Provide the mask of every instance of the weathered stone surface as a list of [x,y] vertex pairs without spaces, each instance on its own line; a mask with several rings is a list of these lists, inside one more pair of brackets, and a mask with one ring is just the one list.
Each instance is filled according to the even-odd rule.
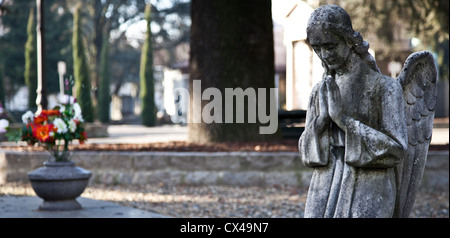
[[71,160],[75,162],[77,166],[85,168],[89,170],[92,169],[96,168],[100,168],[102,159],[96,158],[101,156],[100,155],[99,153],[91,152],[73,152],[72,155]]
[[133,168],[136,170],[153,170],[164,169],[168,167],[169,165],[170,157],[168,156],[163,155],[159,154],[154,154],[140,153],[138,154],[134,154],[132,155],[133,161]]
[[91,172],[82,168],[78,167],[72,162],[45,162],[44,166],[32,171],[28,172],[28,178],[35,193],[45,201],[39,206],[39,210],[74,210],[81,209],[81,205],[75,200],[85,189],[92,174]]
[[32,160],[34,156],[32,154],[28,153],[13,153],[6,156],[5,155],[6,162],[8,165],[9,169],[14,169],[12,170],[18,169],[16,170],[23,169],[30,169],[31,167],[31,160]]
[[325,72],[322,79],[312,91],[307,112],[305,129],[299,140],[299,149],[302,161],[306,166],[314,168],[305,208],[305,217],[408,217],[413,205],[415,194],[419,187],[425,165],[432,129],[436,96],[436,68],[433,56],[428,52],[413,53],[406,61],[403,69],[396,80],[382,74],[373,58],[368,51],[369,45],[358,32],[353,29],[350,17],[346,11],[337,5],[326,5],[318,8],[311,14],[307,26],[307,40],[323,64]]
[[110,169],[125,170],[129,170],[133,168],[132,164],[132,160],[129,156],[125,156],[123,155],[127,153],[125,152],[119,152],[121,153],[116,152],[112,152],[110,153],[99,153],[98,155],[101,161],[100,162],[100,166],[104,169]]
[[174,169],[192,171],[198,170],[202,170],[203,167],[204,169],[205,160],[208,158],[204,156],[195,155],[191,155],[191,156],[184,157],[180,156],[172,156],[170,160],[170,167]]
[[[258,162],[260,153],[249,154],[245,152],[235,153],[180,153],[178,161],[186,159],[192,162],[192,158],[205,157],[204,165],[197,170],[185,169],[181,166],[172,167],[168,166],[170,159],[174,157],[176,153],[153,152],[121,153],[122,158],[116,160],[115,167],[103,168],[100,163],[105,158],[94,152],[76,152],[72,158],[76,165],[92,172],[91,184],[99,183],[116,184],[144,184],[149,183],[200,184],[250,186],[270,186],[274,184],[285,185],[295,185],[303,187],[308,187],[311,179],[312,171],[298,163],[298,153],[263,153],[266,161],[271,154],[271,160],[279,160],[285,156],[286,161],[282,163],[265,161],[269,164],[279,164],[272,168],[263,166],[261,170],[246,168],[240,165],[243,161],[247,163]],[[46,154],[41,152],[25,154],[20,156],[15,152],[7,152],[0,150],[0,183],[19,181],[27,182],[26,172],[31,171],[30,164],[35,164],[36,168],[41,166],[47,159]],[[448,190],[448,186],[441,187],[448,183],[448,153],[432,152],[428,159],[429,164],[424,175],[423,183],[425,187],[435,186]],[[122,168],[132,160],[134,165],[128,169]],[[294,162],[297,161],[294,166],[286,166],[292,163],[289,158],[294,158]],[[10,162],[19,158],[21,163]],[[9,167],[10,163],[14,163],[14,168]],[[226,161],[231,161],[227,169]],[[259,166],[251,166],[256,169]],[[438,154],[436,158],[433,154]]]
[[240,160],[241,162],[241,157],[237,157],[231,156],[233,157],[227,156],[226,154],[222,156],[212,156],[206,159],[205,162],[205,169],[210,170],[224,170],[237,171],[241,169],[241,165]]
[[133,184],[146,184],[151,183],[156,184],[160,183],[171,184],[180,184],[180,182],[185,176],[185,172],[175,171],[163,170],[160,170],[156,171],[146,171],[138,172],[134,173],[134,175],[132,181]]
[[260,186],[264,185],[264,174],[261,172],[256,171],[240,172],[234,172],[224,171],[221,175],[220,183],[223,184],[229,185],[244,186]]
[[196,171],[194,172],[190,172],[185,175],[181,182],[181,183],[185,184],[198,185],[209,185],[216,184],[219,179],[219,175],[217,172],[205,171]]
[[295,172],[283,172],[285,173],[277,172],[267,172],[269,173],[264,173],[264,183],[266,186],[279,185],[289,185],[294,186],[298,184],[298,180],[297,173]]
[[269,153],[258,153],[256,157],[254,153],[248,153],[248,154],[244,161],[242,162],[244,167],[249,170],[263,170],[261,171],[277,170],[281,171],[286,170],[286,171],[291,170],[297,167],[295,160],[299,159],[297,155],[293,156],[292,154],[278,153],[275,160],[273,158],[273,154]]

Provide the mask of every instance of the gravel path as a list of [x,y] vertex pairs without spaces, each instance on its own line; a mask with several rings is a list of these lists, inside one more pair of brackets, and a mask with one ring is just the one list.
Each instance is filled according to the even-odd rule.
[[[302,218],[307,191],[301,188],[289,186],[259,187],[202,186],[172,186],[164,184],[140,186],[134,185],[121,186],[91,185],[83,192],[83,197],[114,202],[122,205],[150,211],[174,217],[193,218],[218,218],[223,217],[236,218]],[[431,217],[449,218],[449,193],[442,191],[421,191],[416,198],[416,202],[411,217]],[[0,186],[0,195],[33,196],[35,195],[28,183],[8,183]]]

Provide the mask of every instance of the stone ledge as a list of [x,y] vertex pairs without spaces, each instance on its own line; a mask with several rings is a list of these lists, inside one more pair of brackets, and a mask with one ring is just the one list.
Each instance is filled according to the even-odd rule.
[[[202,152],[84,152],[76,152],[72,158],[76,165],[89,170],[93,173],[90,183],[123,184],[135,184],[158,183],[201,185],[209,185],[262,186],[270,186],[275,184],[288,185],[308,186],[313,171],[302,164],[297,153],[289,152],[219,152],[212,153]],[[45,152],[21,152],[4,150],[0,150],[0,183],[16,181],[27,181],[26,173],[39,167],[49,158],[49,154]],[[448,190],[449,178],[449,151],[430,151],[423,179],[423,185],[432,188]]]

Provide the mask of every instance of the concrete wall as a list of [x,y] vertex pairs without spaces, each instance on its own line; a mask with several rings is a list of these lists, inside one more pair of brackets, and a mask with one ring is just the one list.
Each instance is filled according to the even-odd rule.
[[[297,154],[292,152],[278,153],[243,152],[218,152],[214,153],[192,152],[76,152],[72,159],[78,165],[94,173],[89,183],[122,184],[137,184],[158,183],[200,185],[268,186],[276,184],[283,185],[295,185],[305,187],[309,186],[312,170],[302,164]],[[26,173],[41,166],[49,157],[45,152],[21,152],[0,150],[0,184],[15,181],[27,181]],[[435,189],[448,189],[449,181],[449,154],[447,150],[443,152],[430,152],[422,185]]]

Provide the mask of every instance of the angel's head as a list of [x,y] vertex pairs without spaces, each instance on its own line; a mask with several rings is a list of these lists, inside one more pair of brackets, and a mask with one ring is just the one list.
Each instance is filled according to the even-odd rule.
[[356,54],[367,63],[370,67],[379,72],[379,70],[374,59],[368,51],[369,47],[369,43],[364,41],[360,33],[353,30],[351,19],[347,12],[342,8],[336,5],[326,5],[318,8],[311,14],[307,26],[307,40],[322,61],[326,70],[335,70],[337,69],[347,62],[349,55],[352,53]]

